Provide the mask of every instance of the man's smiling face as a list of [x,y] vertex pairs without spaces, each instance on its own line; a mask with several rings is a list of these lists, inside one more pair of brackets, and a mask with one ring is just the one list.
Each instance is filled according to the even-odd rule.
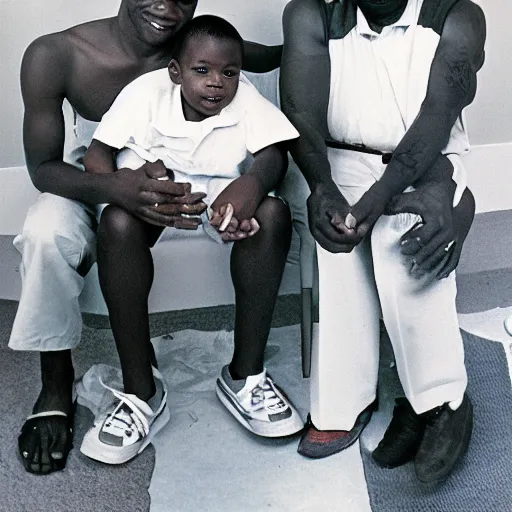
[[195,11],[197,4],[197,0],[125,0],[127,9],[128,15],[140,39],[152,46],[160,46],[165,44],[174,37],[176,33],[185,23],[191,19]]

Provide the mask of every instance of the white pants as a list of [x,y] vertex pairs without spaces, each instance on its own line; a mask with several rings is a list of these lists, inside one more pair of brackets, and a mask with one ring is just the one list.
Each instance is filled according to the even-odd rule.
[[[407,398],[418,415],[444,403],[461,399],[467,384],[462,339],[459,330],[455,305],[456,290],[455,273],[440,281],[427,276],[419,280],[410,276],[411,262],[400,253],[399,238],[418,221],[419,217],[413,214],[400,214],[393,216],[382,216],[376,223],[370,236],[348,254],[335,254],[327,252],[317,244],[319,276],[319,324],[318,337],[313,343],[311,378],[311,418],[316,427],[323,430],[350,430],[361,411],[375,400],[379,358],[379,322],[381,314],[393,346],[398,373]],[[371,185],[380,178],[385,168],[380,157],[344,150],[329,150],[333,179],[349,203],[354,204]],[[457,191],[456,197],[460,199],[463,189]]]
[[9,343],[10,348],[18,350],[54,351],[74,348],[80,341],[82,326],[82,320],[78,299],[83,287],[84,277],[96,259],[96,222],[93,210],[78,201],[66,199],[52,194],[42,193],[29,211],[21,234],[15,238],[14,244],[23,256],[20,270],[22,281],[22,290],[18,309],[13,326]]

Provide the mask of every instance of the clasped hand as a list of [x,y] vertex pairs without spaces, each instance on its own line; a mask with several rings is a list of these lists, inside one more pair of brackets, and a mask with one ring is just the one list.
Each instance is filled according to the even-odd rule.
[[[201,223],[199,216],[207,208],[203,200],[206,195],[202,193],[192,193],[190,183],[177,183],[173,181],[174,175],[172,171],[165,168],[164,164],[160,160],[154,163],[147,162],[139,168],[135,170],[123,168],[112,174],[117,183],[116,187],[118,204],[144,221],[154,225],[172,227],[195,230]],[[170,179],[163,180],[166,176]]]
[[[335,185],[318,186],[307,200],[311,233],[323,248],[333,253],[350,252],[362,241],[382,214],[393,215],[401,213],[412,213],[421,217],[422,222],[405,233],[400,240],[401,253],[411,259],[411,276],[420,278],[427,273],[435,272],[436,279],[445,278],[455,269],[459,261],[463,242],[471,226],[472,215],[462,211],[456,228],[453,223],[457,220],[452,207],[453,194],[443,182],[430,182],[422,185],[412,192],[403,193],[391,199],[386,191],[377,182],[351,208]],[[465,202],[471,202],[469,197]]]
[[389,199],[378,187],[371,187],[352,208],[334,183],[319,185],[314,189],[307,201],[310,229],[314,237],[323,248],[332,253],[351,252],[363,239],[376,221],[385,210]]
[[463,243],[469,231],[474,215],[474,200],[472,194],[466,189],[457,208],[452,208],[453,196],[444,182],[436,183],[432,182],[420,186],[412,192],[400,194],[390,202],[386,213],[390,214],[407,213],[414,213],[422,217],[422,223],[410,230],[401,237],[401,252],[412,259],[411,274],[416,277],[420,277],[428,273],[433,273],[437,279],[446,278],[457,267],[461,254]]
[[210,206],[210,224],[216,228],[219,232],[223,241],[232,241],[241,240],[255,235],[259,231],[260,226],[255,216],[256,211],[263,197],[263,193],[260,188],[259,183],[255,177],[249,174],[245,174],[235,180],[223,190]]

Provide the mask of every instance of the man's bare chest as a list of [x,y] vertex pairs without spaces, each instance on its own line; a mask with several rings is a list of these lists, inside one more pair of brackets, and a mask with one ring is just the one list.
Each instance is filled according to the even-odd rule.
[[143,74],[166,66],[165,61],[140,61],[132,60],[111,54],[87,52],[88,54],[77,55],[72,70],[69,74],[66,86],[66,97],[75,110],[84,118],[93,121],[100,121],[102,116],[106,113],[117,96],[125,86]]

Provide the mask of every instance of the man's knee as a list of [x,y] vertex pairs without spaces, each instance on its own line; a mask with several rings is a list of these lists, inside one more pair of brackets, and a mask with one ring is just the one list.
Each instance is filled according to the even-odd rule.
[[372,233],[372,247],[375,251],[376,246],[386,247],[391,244],[393,249],[399,250],[400,238],[408,231],[418,225],[422,220],[419,215],[411,213],[401,213],[393,215],[382,215],[375,224]]
[[[90,237],[80,233],[80,221],[74,213],[78,208],[77,203],[51,194],[44,193],[40,195],[38,200],[29,210],[21,234],[15,238],[14,245],[23,254],[27,245],[33,250],[51,256],[57,252],[74,260],[74,255],[82,253],[87,239],[93,237],[91,226],[86,226],[87,231],[92,233]],[[80,212],[81,216],[85,212]]]

